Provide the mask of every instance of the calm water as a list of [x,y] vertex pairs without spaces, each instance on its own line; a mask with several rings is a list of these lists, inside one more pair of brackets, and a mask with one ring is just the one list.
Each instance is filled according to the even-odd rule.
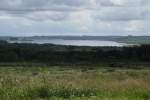
[[66,45],[81,46],[127,46],[128,44],[123,43],[119,43],[112,41],[105,41],[91,40],[70,40],[56,39],[53,39],[49,40],[40,40],[26,41],[13,41],[14,44],[14,42],[17,43],[15,42],[20,43],[36,43],[41,44],[48,43],[62,45]]

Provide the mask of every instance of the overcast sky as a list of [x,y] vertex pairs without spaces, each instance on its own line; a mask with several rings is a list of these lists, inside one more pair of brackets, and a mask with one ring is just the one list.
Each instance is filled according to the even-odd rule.
[[150,35],[150,0],[0,0],[0,35],[7,36],[9,35],[14,36],[43,35]]

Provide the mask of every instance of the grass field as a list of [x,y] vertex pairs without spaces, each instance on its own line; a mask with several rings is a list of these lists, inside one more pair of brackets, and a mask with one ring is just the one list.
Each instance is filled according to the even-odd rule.
[[117,69],[109,68],[90,68],[80,67],[76,68],[66,67],[60,67],[55,66],[51,67],[30,67],[32,68],[26,67],[1,67],[0,70],[0,100],[150,100],[150,71],[148,68],[138,69],[125,69],[115,68]]

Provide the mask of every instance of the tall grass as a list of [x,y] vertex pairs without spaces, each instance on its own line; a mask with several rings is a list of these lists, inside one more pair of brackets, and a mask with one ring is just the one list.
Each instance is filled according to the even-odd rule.
[[150,100],[150,70],[148,69],[136,70],[138,69],[123,69],[97,68],[91,68],[84,70],[82,68],[56,67],[51,68],[45,67],[34,67],[30,68],[20,67],[9,67],[5,68],[1,67],[0,70],[0,100]]

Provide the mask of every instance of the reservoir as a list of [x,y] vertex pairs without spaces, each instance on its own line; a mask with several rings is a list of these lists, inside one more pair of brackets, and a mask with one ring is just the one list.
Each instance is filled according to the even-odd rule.
[[46,43],[47,45],[47,43],[51,44],[60,45],[65,45],[80,46],[115,46],[120,47],[125,46],[129,46],[130,44],[123,43],[119,43],[114,41],[109,41],[95,40],[72,40],[58,39],[33,39],[35,40],[26,41],[28,40],[24,41],[23,40],[21,41],[17,40],[19,41],[10,41],[8,42],[15,43],[30,43],[45,44]]

